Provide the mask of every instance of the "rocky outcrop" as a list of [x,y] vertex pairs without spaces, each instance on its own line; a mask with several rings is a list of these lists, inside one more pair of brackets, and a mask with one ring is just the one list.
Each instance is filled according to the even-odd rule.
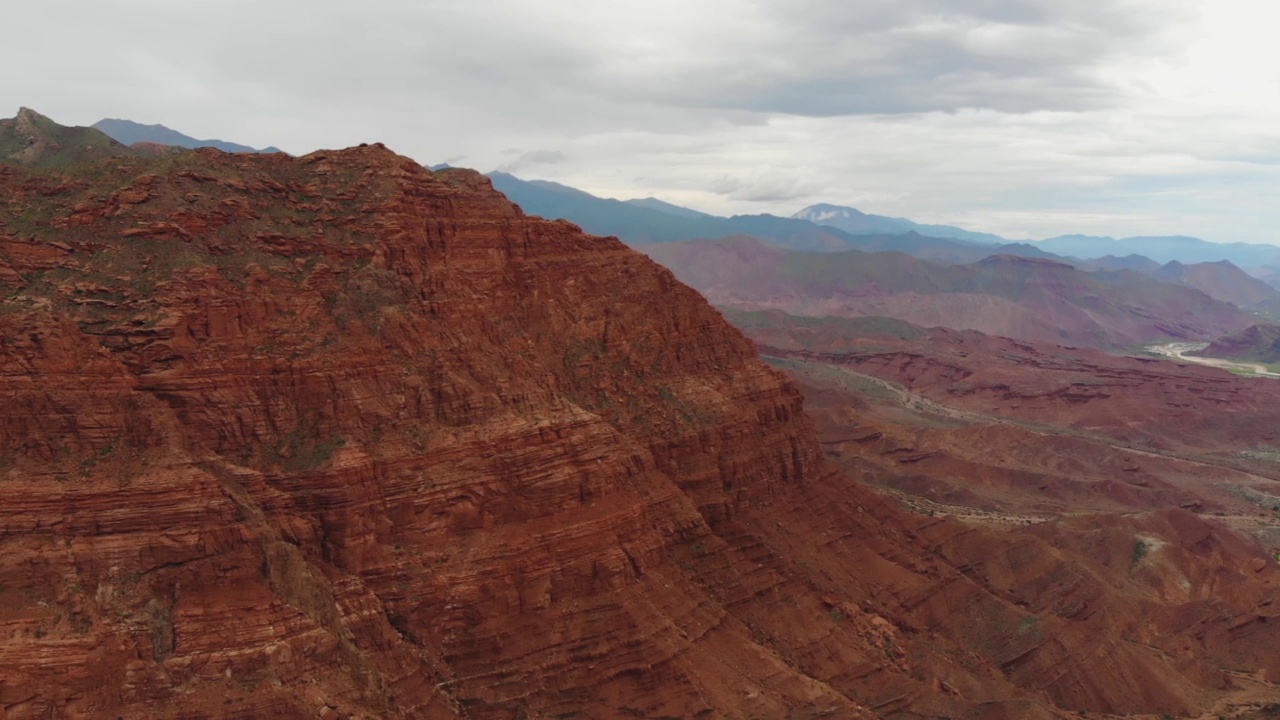
[[116,159],[57,175],[0,166],[0,668],[3,717],[865,717],[900,714],[1053,717],[1065,710],[1189,713],[1222,696],[1228,665],[1275,677],[1273,599],[1280,571],[1259,547],[1219,540],[1195,518],[1117,523],[1106,556],[1130,551],[1135,532],[1162,539],[1185,524],[1209,561],[1169,552],[1195,600],[1214,604],[1214,622],[1203,624],[1182,595],[1160,595],[1145,575],[1117,585],[1111,565],[1088,571],[1051,536],[990,533],[897,510],[824,462],[795,386],[757,359],[751,344],[690,288],[616,240],[586,236],[570,224],[527,217],[471,171],[430,172],[378,145],[297,158],[198,151],[170,157]]
[[1280,326],[1269,324],[1257,324],[1240,331],[1217,339],[1202,350],[1194,351],[1187,354],[1213,358],[1220,358],[1268,364],[1280,363]]

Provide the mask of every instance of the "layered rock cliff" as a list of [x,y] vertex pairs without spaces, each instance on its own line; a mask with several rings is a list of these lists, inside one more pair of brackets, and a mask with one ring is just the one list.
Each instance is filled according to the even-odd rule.
[[[715,675],[755,677],[766,686],[784,665],[738,661],[690,686],[700,636],[719,635],[722,610],[672,564],[672,555],[715,542],[709,527],[779,484],[804,482],[817,462],[795,391],[754,360],[750,346],[689,289],[618,243],[585,236],[569,225],[526,218],[475,174],[432,174],[378,146],[301,159],[233,157],[206,151],[168,162],[122,161],[73,178],[5,171],[3,431],[3,582],[16,613],[0,664],[11,669],[2,697],[11,714],[167,702],[186,707],[189,689],[213,682],[234,706],[238,690],[258,704],[266,686],[285,703],[314,680],[377,711],[452,715],[470,708],[618,704],[645,694],[628,687],[662,681],[672,716],[714,705]],[[757,701],[767,708],[797,694],[779,686]]]
[[[1065,710],[1184,713],[1209,708],[1244,671],[1275,681],[1276,603],[1280,571],[1259,547],[1224,538],[1198,518],[1175,515],[1119,522],[1081,552],[1046,532],[1007,536],[899,512],[823,462],[797,391],[698,295],[623,244],[522,214],[474,172],[430,172],[378,145],[295,158],[200,151],[163,158],[115,158],[60,174],[0,166],[0,665],[0,717],[41,717],[829,717],[912,716],[1052,717]],[[1152,555],[1187,578],[1173,591],[1159,572],[1112,583],[1138,534],[1157,540],[1178,533],[1193,535],[1192,551]],[[1212,604],[1211,615],[1183,609],[1191,602]]]

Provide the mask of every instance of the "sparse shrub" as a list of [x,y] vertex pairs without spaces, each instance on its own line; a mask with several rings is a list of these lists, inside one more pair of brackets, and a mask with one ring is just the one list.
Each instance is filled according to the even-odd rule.
[[1020,635],[1034,634],[1037,638],[1040,636],[1040,618],[1033,615],[1027,615],[1020,619],[1017,629],[1017,634]]
[[1146,556],[1151,549],[1145,541],[1140,538],[1134,541],[1132,554],[1131,569],[1139,564]]
[[309,446],[298,447],[283,465],[284,469],[290,472],[310,471],[318,468],[330,459],[335,452],[344,446],[346,442],[344,438],[335,436],[322,441],[315,442]]

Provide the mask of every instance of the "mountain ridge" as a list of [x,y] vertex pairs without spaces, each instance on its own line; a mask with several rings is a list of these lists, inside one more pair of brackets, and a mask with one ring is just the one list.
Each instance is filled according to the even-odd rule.
[[869,214],[852,207],[822,203],[808,206],[790,217],[838,227],[853,235],[915,232],[929,237],[945,238],[986,245],[1002,245],[1015,242],[991,233],[969,231],[955,226],[917,223],[907,219]]
[[801,219],[767,215],[712,216],[658,201],[623,201],[595,196],[582,190],[551,181],[523,180],[507,173],[495,172],[488,174],[497,189],[533,214],[570,220],[593,234],[616,236],[632,245],[749,236],[789,249],[826,252],[860,249],[868,252],[898,250],[936,261],[954,264],[973,262],[996,252],[1009,252],[1040,257],[1052,256],[1035,245],[1022,243],[994,246],[954,239],[925,236],[911,229],[890,234],[855,235],[836,227]]
[[1232,305],[1212,298],[1197,289],[1160,281],[1129,271],[1087,273],[1060,259],[996,254],[969,265],[941,265],[898,252],[865,253],[857,250],[820,254],[772,248],[740,238],[645,246],[644,251],[717,304],[747,310],[779,309],[797,315],[886,316],[922,325],[978,330],[988,334],[1070,345],[1117,348],[1166,338],[1204,340],[1220,335],[1221,328],[1244,328],[1252,317]]
[[1137,236],[1118,239],[1106,236],[1064,235],[1037,241],[1037,245],[1051,252],[1086,259],[1135,254],[1147,257],[1161,264],[1177,261],[1187,264],[1227,260],[1242,268],[1267,266],[1280,261],[1280,246],[1258,243],[1216,243],[1189,236]]
[[13,118],[0,120],[0,161],[35,167],[57,167],[113,157],[132,155],[131,150],[94,128],[61,126],[33,109],[22,107]]
[[143,124],[131,120],[106,118],[98,121],[92,127],[101,131],[124,145],[130,146],[140,142],[191,149],[203,147],[213,147],[226,152],[271,153],[283,152],[274,146],[261,149],[217,139],[200,140],[169,128],[161,124]]
[[624,200],[627,204],[659,211],[678,216],[693,218],[703,218],[716,217],[710,214],[666,202],[654,197]]
[[1213,297],[1230,302],[1242,308],[1254,308],[1280,299],[1280,292],[1263,281],[1253,277],[1228,260],[1187,264],[1174,260],[1149,273],[1151,277],[1168,282],[1173,282],[1198,289]]
[[821,250],[845,248],[850,237],[841,231],[807,222],[767,215],[723,217],[713,216],[683,216],[614,199],[600,198],[578,189],[548,181],[525,181],[502,171],[488,174],[498,190],[530,213],[545,217],[570,220],[592,234],[618,237],[625,242],[637,245],[746,234],[767,239],[783,246]]

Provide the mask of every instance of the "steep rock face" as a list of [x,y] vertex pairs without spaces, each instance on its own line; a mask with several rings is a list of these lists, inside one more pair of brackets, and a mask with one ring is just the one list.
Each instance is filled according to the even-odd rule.
[[[763,710],[823,691],[788,686],[784,664],[755,661],[697,673],[702,689],[689,685],[701,635],[720,636],[722,613],[687,577],[674,592],[670,554],[701,542],[742,503],[766,498],[775,484],[804,482],[817,462],[796,392],[754,359],[750,345],[689,289],[616,242],[583,236],[570,225],[525,218],[476,175],[459,172],[436,178],[378,146],[307,158],[238,160],[205,151],[164,164],[125,160],[91,179],[38,179],[5,170],[5,356],[1,441],[6,495],[21,499],[0,509],[9,588],[38,577],[5,644],[5,704],[12,716],[155,701],[200,679],[219,678],[255,697],[264,681],[340,675],[332,689],[410,712],[457,712],[459,708],[623,702],[635,683],[670,682],[656,702],[674,716],[716,705],[716,676],[755,677],[770,690],[751,703]],[[67,634],[60,660],[39,653],[47,633]],[[243,627],[228,637],[215,630],[235,617]],[[651,674],[628,676],[641,661]]]
[[[1117,584],[1115,570],[1084,571],[1077,551],[1055,551],[1052,537],[990,533],[898,511],[824,463],[794,386],[757,360],[750,344],[689,288],[615,240],[585,236],[570,224],[526,217],[473,172],[431,173],[377,145],[295,158],[198,151],[169,157],[116,159],[57,175],[0,166],[0,668],[0,705],[5,717],[316,717],[318,707],[364,717],[864,717],[882,715],[1053,717],[1066,710],[1182,713],[1205,708],[1223,695],[1225,666],[1276,678],[1274,597],[1280,571],[1258,546],[1221,544],[1219,576],[1175,554],[1193,596],[1215,602],[1213,624],[1146,623],[1166,611],[1197,622],[1202,616],[1150,590],[1164,575]],[[1116,523],[1105,547],[1128,553],[1134,533],[1168,536],[1169,523],[1146,528],[1140,519]],[[1173,644],[1204,651],[1204,659],[1172,658]],[[1214,529],[1193,517],[1180,523],[1208,538]]]

